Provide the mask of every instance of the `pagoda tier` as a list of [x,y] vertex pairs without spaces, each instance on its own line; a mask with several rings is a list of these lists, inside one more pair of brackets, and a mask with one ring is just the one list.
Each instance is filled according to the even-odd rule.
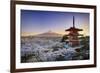
[[75,33],[77,34],[71,33],[70,33],[65,36],[83,36],[83,34]]
[[69,27],[71,28],[64,30],[67,31],[82,31],[84,30],[73,27]]

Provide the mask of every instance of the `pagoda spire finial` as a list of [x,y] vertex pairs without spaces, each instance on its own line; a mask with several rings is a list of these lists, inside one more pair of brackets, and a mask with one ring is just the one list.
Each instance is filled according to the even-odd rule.
[[73,15],[73,27],[75,27],[75,20]]

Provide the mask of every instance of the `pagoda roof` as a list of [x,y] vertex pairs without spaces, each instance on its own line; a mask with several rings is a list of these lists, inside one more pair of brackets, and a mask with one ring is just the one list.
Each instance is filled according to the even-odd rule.
[[69,33],[69,34],[65,36],[84,36],[81,34],[74,34]]
[[76,28],[74,27],[69,27],[71,28],[64,30],[67,31],[83,31],[83,29]]

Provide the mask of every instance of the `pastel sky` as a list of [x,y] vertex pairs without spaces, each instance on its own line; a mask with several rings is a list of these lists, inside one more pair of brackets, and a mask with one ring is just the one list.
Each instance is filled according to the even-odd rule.
[[61,34],[65,34],[68,32],[65,32],[65,30],[71,27],[72,27],[73,23],[73,15],[75,18],[75,27],[82,29],[83,29],[83,31],[79,33],[86,35],[89,35],[89,13],[82,13],[68,12],[64,12],[48,11],[43,11],[27,10],[21,10],[21,35],[23,36],[34,35],[46,32],[51,31]]

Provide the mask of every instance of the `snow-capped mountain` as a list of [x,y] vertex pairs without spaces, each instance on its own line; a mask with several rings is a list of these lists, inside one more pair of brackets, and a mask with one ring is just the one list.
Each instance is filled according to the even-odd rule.
[[36,35],[36,37],[62,37],[62,35],[51,31],[50,31]]

